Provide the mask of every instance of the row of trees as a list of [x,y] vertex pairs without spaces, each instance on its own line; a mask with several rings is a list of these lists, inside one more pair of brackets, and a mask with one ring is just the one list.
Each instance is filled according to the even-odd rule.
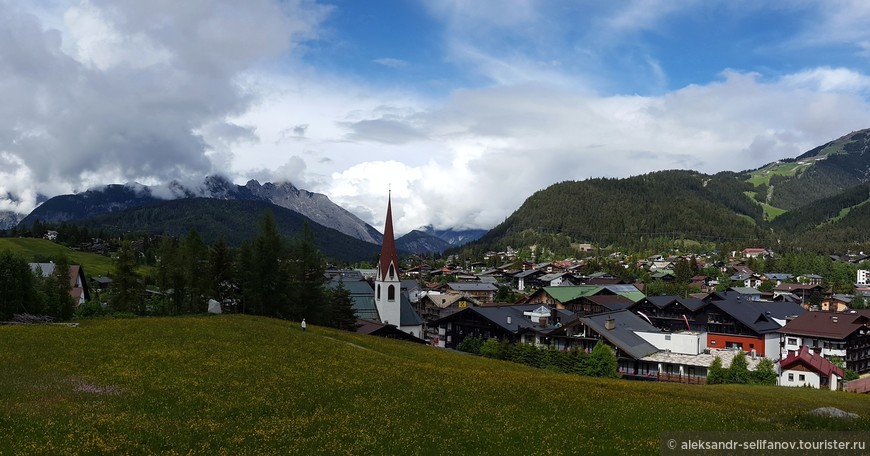
[[[231,250],[222,239],[210,246],[206,245],[197,232],[192,230],[183,239],[163,238],[157,250],[157,264],[151,277],[142,278],[137,271],[137,258],[130,242],[123,242],[117,256],[113,285],[108,304],[114,310],[144,315],[172,315],[206,312],[209,298],[220,302],[226,311],[296,320],[306,319],[310,323],[348,329],[354,328],[356,320],[350,294],[342,285],[329,288],[325,274],[326,262],[315,244],[313,231],[305,224],[302,236],[290,242],[280,235],[273,214],[267,211],[261,217],[259,235],[236,250]],[[152,293],[145,293],[145,282],[151,282],[156,288]]]
[[47,315],[60,320],[66,320],[72,317],[75,304],[70,292],[70,274],[69,261],[65,258],[58,258],[54,265],[54,270],[48,277],[43,277],[40,271],[34,271],[24,257],[10,251],[2,251],[0,255],[0,320],[10,320],[16,314]]
[[743,384],[776,385],[777,376],[774,364],[770,359],[764,358],[760,361],[754,370],[750,371],[748,367],[748,362],[744,353],[740,350],[734,356],[729,367],[724,369],[721,358],[716,356],[708,369],[707,380],[707,384]]
[[614,351],[600,340],[589,354],[577,349],[562,351],[549,348],[538,347],[531,344],[517,344],[504,340],[467,337],[457,346],[458,350],[490,358],[504,360],[544,369],[565,373],[572,373],[590,376],[615,378],[619,376],[617,359]]
[[[232,249],[221,239],[211,245],[206,244],[194,229],[181,239],[164,237],[157,240],[152,259],[145,255],[129,240],[122,241],[116,254],[111,287],[94,301],[86,304],[80,310],[81,316],[94,316],[112,312],[140,315],[180,315],[206,312],[210,298],[219,301],[225,311],[297,320],[305,318],[309,323],[348,329],[355,329],[356,319],[350,294],[343,285],[329,286],[325,275],[326,261],[315,243],[313,231],[305,224],[300,238],[289,240],[280,235],[273,214],[267,211],[261,217],[258,235],[237,249]],[[32,272],[25,258],[7,251],[0,253],[0,319],[9,319],[15,313],[48,315],[63,320],[72,318],[75,307],[69,292],[69,262],[63,258],[55,258],[55,272],[45,279]]]

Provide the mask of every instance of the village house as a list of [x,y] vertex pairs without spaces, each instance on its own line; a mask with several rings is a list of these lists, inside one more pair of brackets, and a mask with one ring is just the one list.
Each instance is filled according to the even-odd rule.
[[705,309],[707,303],[702,300],[694,298],[683,298],[675,296],[649,296],[629,307],[632,310],[657,328],[666,332],[676,332],[684,330],[699,331],[706,331],[707,319]]
[[498,290],[497,286],[491,283],[464,283],[452,282],[447,284],[446,292],[457,295],[474,299],[482,304],[492,303]]
[[[536,304],[521,304],[521,305],[469,307],[432,322],[431,327],[437,328],[437,339],[436,345],[443,348],[456,348],[466,337],[474,337],[487,339],[494,338],[511,342],[526,342],[533,343],[535,339],[534,332],[526,333],[526,329],[536,327],[540,329],[553,328],[575,318],[570,312]],[[523,334],[527,334],[526,339],[522,340]]]
[[[76,307],[81,305],[90,300],[90,291],[82,265],[69,265],[69,274],[70,294],[74,302]],[[53,263],[29,263],[31,270],[46,278],[54,274],[56,265]]]
[[781,283],[773,288],[775,298],[784,295],[791,294],[797,297],[802,302],[808,302],[813,293],[823,294],[825,291],[821,285],[813,284]]
[[818,389],[828,389],[835,391],[841,387],[844,376],[843,370],[821,355],[814,353],[807,346],[803,346],[796,352],[792,352],[781,360],[779,364],[780,372],[778,380],[778,384],[782,386],[799,387],[810,387]]
[[576,314],[586,315],[627,308],[632,304],[645,296],[634,285],[577,285],[571,286],[545,287],[538,290],[528,297],[526,302],[532,304],[543,304],[566,310]]
[[870,310],[853,311],[846,312],[807,312],[792,320],[779,330],[781,353],[782,358],[799,351],[805,345],[812,352],[827,358],[837,357],[845,361],[846,368],[861,374],[870,373]]

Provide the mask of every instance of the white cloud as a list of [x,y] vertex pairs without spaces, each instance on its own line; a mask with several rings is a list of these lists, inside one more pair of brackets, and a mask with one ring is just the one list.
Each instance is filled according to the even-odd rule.
[[404,60],[393,58],[380,58],[374,60],[374,63],[393,68],[403,68],[408,66],[408,62]]

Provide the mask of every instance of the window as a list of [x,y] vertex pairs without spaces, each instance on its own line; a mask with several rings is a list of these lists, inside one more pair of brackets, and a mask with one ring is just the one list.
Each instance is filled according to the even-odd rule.
[[797,345],[797,339],[795,338],[788,338],[787,340],[787,344],[790,345]]
[[671,335],[665,335],[665,339],[666,341],[670,341],[671,339]]
[[377,285],[376,298],[378,300],[382,299],[381,298],[381,285]]
[[394,266],[391,264],[389,268],[389,278],[392,279],[394,278],[395,274]]
[[395,286],[393,285],[389,285],[387,293],[387,298],[390,302],[391,301],[395,300]]
[[805,375],[803,374],[799,374],[799,381],[805,381]]
[[715,340],[711,340],[710,343],[711,346],[715,346],[716,345],[716,341]]
[[793,373],[789,373],[788,376],[788,381],[793,382],[794,380],[794,375]]

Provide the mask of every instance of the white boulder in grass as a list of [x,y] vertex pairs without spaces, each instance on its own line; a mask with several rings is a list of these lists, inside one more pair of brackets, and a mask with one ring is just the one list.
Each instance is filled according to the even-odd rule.
[[222,312],[221,306],[219,302],[213,299],[209,299],[208,304],[208,313],[213,314],[221,314]]

